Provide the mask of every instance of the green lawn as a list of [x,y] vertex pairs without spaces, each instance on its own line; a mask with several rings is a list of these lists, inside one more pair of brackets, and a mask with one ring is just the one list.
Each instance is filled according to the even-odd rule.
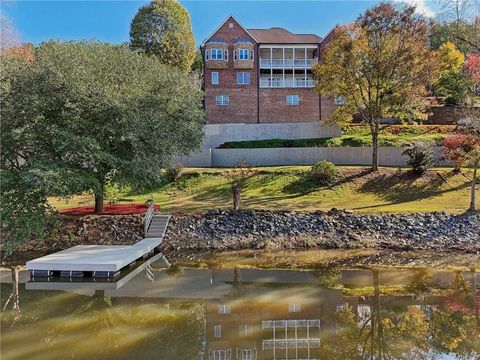
[[[352,147],[371,146],[372,142],[369,130],[365,125],[356,125],[341,129],[343,136],[337,137],[321,138],[299,139],[288,140],[286,139],[275,139],[251,141],[246,141],[228,142],[221,145],[220,148],[267,148],[290,147],[336,147],[347,146]],[[440,145],[445,137],[454,131],[455,126],[447,126],[427,125],[423,126],[405,125],[386,125],[381,128],[379,136],[379,146],[404,146],[409,144],[413,141],[420,141],[425,142],[431,145]]]
[[[384,168],[377,174],[369,173],[366,168],[356,167],[340,167],[342,178],[333,187],[321,187],[312,182],[305,173],[310,167],[292,166],[288,167],[269,167],[257,168],[258,173],[250,178],[242,194],[242,207],[261,209],[320,210],[328,210],[332,207],[350,209],[360,213],[373,212],[422,212],[433,211],[464,212],[469,203],[469,178],[471,173],[468,169],[462,174],[453,174],[450,169],[435,169],[420,178],[413,178],[406,169]],[[181,178],[175,183],[165,183],[158,187],[142,193],[134,193],[126,189],[108,188],[108,196],[135,199],[135,202],[143,202],[152,197],[165,212],[200,212],[215,208],[226,208],[231,206],[230,183],[224,173],[227,169],[186,169]],[[51,198],[51,203],[59,209],[78,206],[79,201],[93,198],[87,194],[65,201]]]

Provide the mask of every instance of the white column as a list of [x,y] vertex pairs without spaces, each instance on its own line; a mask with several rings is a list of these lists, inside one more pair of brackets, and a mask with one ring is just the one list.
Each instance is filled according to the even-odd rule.
[[304,63],[305,68],[304,69],[304,85],[306,88],[307,84],[307,48],[303,49],[305,50]]
[[273,50],[271,46],[270,48],[270,79],[270,87],[273,87]]
[[292,86],[295,87],[295,47],[293,47],[293,53],[292,70]]
[[285,48],[282,48],[282,87],[285,87]]

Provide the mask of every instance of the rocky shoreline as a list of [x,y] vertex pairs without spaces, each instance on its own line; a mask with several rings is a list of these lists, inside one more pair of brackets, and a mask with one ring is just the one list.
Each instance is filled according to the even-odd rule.
[[[480,255],[480,214],[447,214],[442,212],[407,214],[357,214],[339,210],[308,212],[246,210],[237,212],[217,209],[199,215],[173,215],[160,251],[172,257],[180,257],[186,254],[238,250],[265,250],[269,251],[323,249],[373,249],[397,251],[416,251],[464,253]],[[60,216],[60,226],[51,231],[44,242],[39,242],[32,239],[8,257],[2,256],[2,264],[11,262],[22,263],[30,259],[81,244],[109,244],[126,245],[135,243],[143,237],[143,217],[139,215],[105,215],[99,216],[90,215],[86,216]]]
[[216,209],[201,215],[173,216],[162,248],[165,253],[176,253],[184,251],[221,251],[247,249],[281,250],[296,249],[350,249],[367,248],[386,249],[402,251],[419,250],[459,252],[480,254],[480,214],[447,214],[442,212],[407,214],[354,214],[350,212],[333,209],[327,212],[304,212],[248,210],[236,212]]

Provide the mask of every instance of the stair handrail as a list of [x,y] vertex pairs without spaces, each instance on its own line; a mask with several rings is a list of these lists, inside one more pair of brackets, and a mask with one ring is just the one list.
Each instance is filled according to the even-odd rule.
[[144,236],[147,236],[147,233],[150,226],[151,222],[153,218],[154,210],[154,201],[152,200],[147,200],[146,202],[147,206],[147,210],[144,217]]

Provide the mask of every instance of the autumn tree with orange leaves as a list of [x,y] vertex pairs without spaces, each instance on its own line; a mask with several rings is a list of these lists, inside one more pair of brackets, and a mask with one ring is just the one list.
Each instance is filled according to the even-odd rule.
[[323,95],[338,96],[343,98],[343,105],[337,106],[331,118],[334,123],[351,121],[353,115],[358,114],[363,122],[369,125],[373,146],[371,169],[378,172],[378,141],[381,119],[394,117],[404,120],[426,118],[427,104],[425,100],[426,86],[436,79],[437,61],[427,44],[428,26],[427,21],[421,16],[415,13],[415,7],[406,7],[398,9],[388,3],[381,3],[362,14],[353,24],[337,28],[332,39],[321,56],[321,60],[314,70],[317,81],[316,91]]

